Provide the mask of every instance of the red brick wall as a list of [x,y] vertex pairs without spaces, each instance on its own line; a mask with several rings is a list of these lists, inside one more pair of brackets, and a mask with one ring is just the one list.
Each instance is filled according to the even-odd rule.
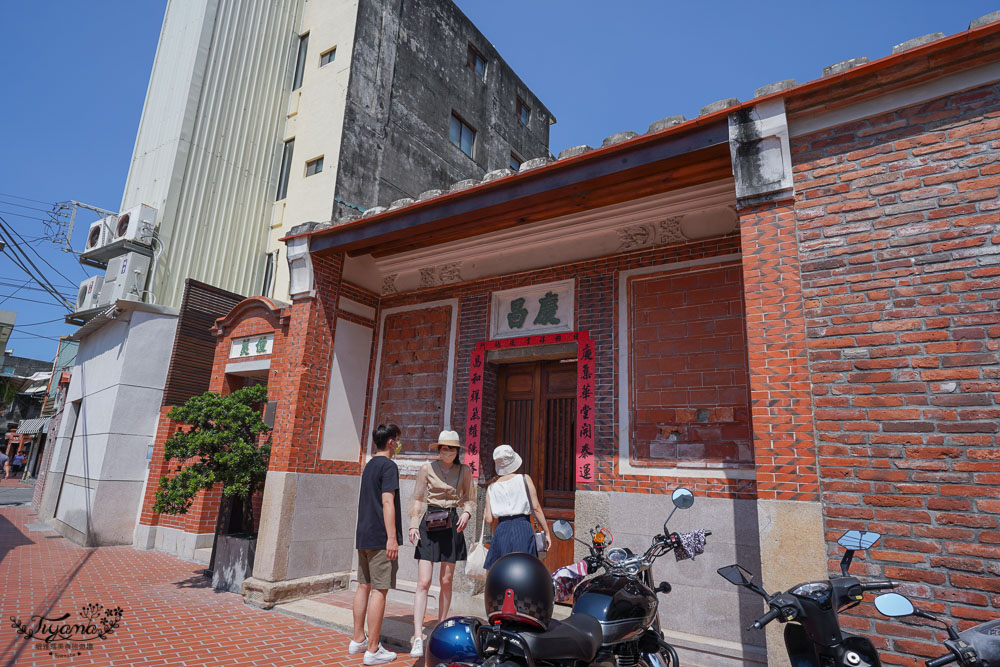
[[[825,517],[831,556],[840,552],[832,543],[845,529],[860,528],[882,532],[884,539],[856,571],[898,579],[920,607],[950,616],[964,626],[1000,615],[1000,439],[997,434],[1000,415],[1000,218],[998,198],[1000,183],[1000,86],[993,85],[799,138],[793,143],[798,234]],[[931,629],[884,620],[865,605],[844,625],[870,634],[892,664],[941,653]]]
[[631,338],[629,342],[632,419],[631,456],[636,463],[650,462],[661,465],[679,461],[753,463],[749,424],[748,379],[742,271],[738,262],[724,266],[635,276],[629,280]]
[[402,429],[403,451],[426,455],[429,443],[435,442],[443,426],[452,312],[452,306],[440,306],[388,314],[385,318],[382,333],[381,365],[375,413],[377,423],[395,423]]
[[[579,489],[603,491],[625,491],[637,493],[661,493],[682,483],[703,496],[752,498],[755,494],[755,480],[729,480],[722,478],[667,477],[638,474],[621,475],[616,466],[618,447],[617,435],[616,356],[617,276],[620,271],[740,252],[739,235],[732,235],[705,241],[679,244],[557,266],[540,270],[468,282],[384,297],[381,304],[382,309],[452,298],[459,299],[458,341],[455,374],[454,401],[451,423],[462,434],[466,425],[466,404],[463,397],[468,396],[468,372],[471,353],[477,342],[487,340],[490,294],[495,291],[572,278],[576,280],[575,296],[576,330],[586,330],[595,342],[595,452],[598,458],[594,485],[578,485]],[[484,442],[483,453],[488,457],[491,450]]]
[[746,307],[746,319],[755,464],[759,498],[812,501],[818,498],[819,488],[803,309],[794,213],[789,203],[774,203],[742,209],[740,215]]
[[[168,464],[164,459],[164,443],[172,436],[180,424],[168,418],[167,414],[173,406],[162,406],[148,475],[148,480],[139,522],[144,525],[171,527],[191,533],[207,533],[214,532],[221,500],[221,486],[199,494],[186,514],[174,516],[154,513],[152,509],[160,477],[171,474],[177,464]],[[243,378],[226,376],[225,367],[230,361],[229,356],[231,340],[250,336],[274,334],[272,354],[255,356],[254,360],[281,360],[285,343],[284,337],[285,326],[279,313],[259,302],[247,308],[245,301],[243,306],[233,310],[237,314],[223,330],[216,347],[210,390],[221,393],[227,393],[243,385]],[[269,386],[269,396],[273,397],[281,395]]]

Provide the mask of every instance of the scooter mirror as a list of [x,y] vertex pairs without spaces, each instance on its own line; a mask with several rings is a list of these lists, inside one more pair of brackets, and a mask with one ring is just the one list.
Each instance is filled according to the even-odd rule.
[[886,593],[876,597],[874,603],[878,611],[883,615],[889,617],[901,617],[914,614],[915,610],[913,604],[905,597],[897,593]]
[[717,573],[734,585],[740,585],[745,586],[750,584],[753,578],[752,574],[737,564],[723,567],[718,569]]
[[552,527],[553,533],[557,539],[564,540],[572,539],[574,533],[573,526],[568,521],[562,520],[557,520],[553,522]]
[[691,507],[694,502],[694,495],[688,488],[677,488],[672,494],[672,500],[675,507],[679,509],[686,509]]
[[852,530],[846,532],[839,538],[838,543],[846,549],[853,550],[865,550],[871,548],[881,537],[880,533],[864,531]]

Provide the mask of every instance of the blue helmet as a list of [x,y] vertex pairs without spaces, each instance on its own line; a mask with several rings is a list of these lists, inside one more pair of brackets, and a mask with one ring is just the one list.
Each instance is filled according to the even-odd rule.
[[461,663],[475,664],[480,661],[476,631],[481,624],[478,619],[471,617],[452,617],[438,624],[429,636],[425,651],[425,667],[432,667],[445,666]]

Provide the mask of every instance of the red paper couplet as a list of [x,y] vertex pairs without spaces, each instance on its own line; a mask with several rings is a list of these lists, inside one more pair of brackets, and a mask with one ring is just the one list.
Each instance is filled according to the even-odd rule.
[[578,374],[576,407],[577,411],[576,458],[576,484],[593,484],[595,477],[594,431],[594,402],[595,394],[594,345],[585,332],[581,332],[578,342],[578,353],[577,368]]
[[576,484],[593,484],[595,479],[594,427],[595,367],[594,343],[586,331],[492,340],[477,343],[471,355],[468,385],[466,447],[464,462],[469,465],[475,477],[479,476],[482,428],[483,378],[486,361],[486,351],[535,345],[576,341],[578,345],[577,368],[578,372],[577,389]]

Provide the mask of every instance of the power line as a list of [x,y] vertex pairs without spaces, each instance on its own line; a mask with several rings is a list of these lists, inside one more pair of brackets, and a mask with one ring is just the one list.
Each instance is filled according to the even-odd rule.
[[13,202],[7,201],[0,199],[0,204],[10,205],[31,210],[39,211],[47,213],[51,212],[51,208],[47,209],[20,204]]
[[[62,277],[69,283],[72,284],[72,280],[70,279],[61,272],[47,260],[20,235],[16,230],[11,227],[10,230],[15,235],[34,252],[36,256],[40,259],[54,271]],[[6,224],[6,221],[0,215],[0,221]]]
[[49,205],[53,205],[53,203],[24,197],[7,193],[0,192],[0,196],[11,197],[16,199]]
[[64,322],[63,318],[57,318],[45,321],[26,324],[19,324],[15,323],[14,328],[17,329],[30,327],[53,323],[58,322]]
[[27,298],[13,295],[0,295],[0,298],[7,299],[5,298],[10,298],[18,301],[22,301],[39,304],[50,306],[59,306],[64,308],[68,308],[68,306],[62,303],[54,303],[51,301],[44,301],[32,299]]
[[[38,287],[27,286],[32,280],[30,277],[25,283],[9,282],[0,280],[0,287],[13,287],[20,288],[24,285],[23,289],[28,289],[34,291],[48,291]],[[77,286],[65,286],[69,289],[75,290]],[[62,287],[60,283],[57,287]],[[60,291],[61,294],[65,292]]]
[[[25,273],[33,278],[62,306],[69,309],[68,304],[61,297],[55,287],[50,284],[41,272],[27,256],[23,252],[19,250],[16,245],[5,246],[4,251],[12,261],[14,261]],[[24,263],[21,258],[27,261],[37,273],[33,273]],[[21,253],[21,257],[13,253],[12,250],[16,250]],[[15,294],[11,294],[6,298],[13,298]],[[32,301],[28,299],[19,299],[21,300]]]
[[35,334],[27,333],[22,335],[13,335],[9,337],[12,339],[35,338],[48,339],[46,340],[59,341],[61,338]]
[[46,222],[53,222],[52,218],[44,218],[11,211],[5,211],[0,211],[0,214],[11,215],[33,220],[36,220]]

